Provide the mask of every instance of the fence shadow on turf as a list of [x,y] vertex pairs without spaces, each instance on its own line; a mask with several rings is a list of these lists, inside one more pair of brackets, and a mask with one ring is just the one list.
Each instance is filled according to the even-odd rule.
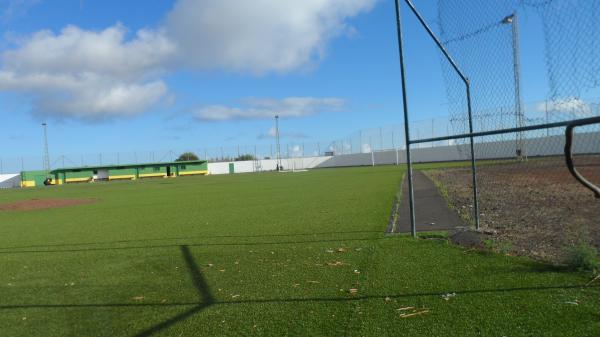
[[[231,242],[217,243],[211,242],[188,243],[184,246],[193,247],[228,246],[249,246],[272,245],[299,244],[326,243],[355,242],[353,241],[375,241],[385,239],[384,237],[372,237],[350,238],[344,238],[340,238],[321,240],[301,240],[289,241],[247,242]],[[100,251],[123,250],[146,249],[177,247],[183,246],[181,243],[175,243],[173,244],[143,245],[119,247],[86,248],[76,249],[65,249],[43,250],[24,250],[0,251],[0,255],[5,254],[17,254],[40,253],[58,253],[81,252]]]
[[[576,285],[558,285],[500,288],[484,289],[468,289],[464,290],[450,289],[439,291],[398,294],[374,295],[370,295],[342,297],[319,297],[297,298],[257,299],[225,301],[214,301],[209,304],[199,301],[164,303],[142,303],[138,304],[128,303],[96,304],[54,304],[4,305],[0,305],[0,310],[27,309],[35,308],[40,309],[65,308],[106,308],[117,307],[121,308],[130,307],[140,308],[141,307],[188,307],[193,306],[193,308],[166,321],[172,321],[176,317],[184,315],[189,311],[194,311],[196,313],[209,306],[217,306],[247,304],[266,304],[289,303],[318,302],[347,302],[367,300],[382,300],[388,298],[395,299],[417,297],[441,296],[450,293],[456,293],[457,295],[480,294],[508,293],[523,292],[543,292],[551,290],[594,289],[600,289],[600,284],[580,284]],[[160,323],[155,326],[163,325]]]
[[69,247],[88,246],[99,245],[122,244],[138,242],[174,241],[175,240],[206,239],[225,239],[229,238],[236,239],[268,238],[289,237],[321,236],[328,235],[353,234],[380,234],[380,231],[332,231],[328,232],[301,233],[279,234],[268,234],[246,235],[215,235],[197,236],[175,237],[144,239],[124,240],[77,243],[64,243],[58,244],[36,245],[18,246],[0,247],[0,254],[12,249],[28,249],[54,247]]
[[198,297],[196,301],[192,301],[185,303],[158,303],[136,304],[127,303],[119,304],[91,304],[59,305],[0,305],[0,310],[35,308],[66,308],[89,307],[170,307],[181,306],[192,307],[170,318],[160,322],[134,335],[134,337],[150,337],[201,312],[209,307],[217,305],[269,304],[286,303],[321,302],[345,302],[369,300],[374,299],[419,297],[428,296],[439,296],[451,292],[458,294],[475,294],[498,293],[527,292],[590,288],[599,288],[600,285],[556,285],[506,288],[451,290],[437,292],[376,295],[371,295],[340,297],[294,298],[241,300],[233,301],[217,301],[214,297],[192,254],[188,245],[179,245],[180,250]]
[[554,285],[523,287],[480,289],[450,290],[435,292],[427,292],[399,294],[350,296],[346,297],[324,297],[302,298],[256,299],[229,301],[217,301],[214,297],[191,252],[189,245],[178,245],[197,294],[197,300],[184,303],[158,303],[136,304],[129,303],[97,304],[78,304],[70,305],[66,304],[56,305],[0,305],[0,310],[36,308],[47,308],[110,307],[192,307],[170,318],[153,325],[143,331],[136,333],[133,337],[150,337],[205,310],[211,306],[255,304],[297,303],[312,302],[347,302],[391,298],[395,299],[402,298],[436,296],[440,296],[447,293],[466,294],[480,294],[526,292],[591,288],[600,288],[600,284],[596,285],[589,284],[573,285]]
[[189,247],[183,244],[180,249],[191,277],[194,286],[197,292],[200,302],[200,303],[192,308],[169,319],[159,323],[135,335],[135,337],[147,337],[159,332],[191,316],[200,312],[214,303],[215,300],[206,281],[200,271],[199,267],[190,251]]

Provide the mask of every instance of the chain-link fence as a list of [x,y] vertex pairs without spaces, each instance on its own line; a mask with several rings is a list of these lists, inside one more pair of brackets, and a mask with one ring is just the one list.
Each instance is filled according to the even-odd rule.
[[[600,25],[597,18],[600,13],[600,1],[521,0],[497,1],[439,0],[437,16],[439,33],[435,34],[410,0],[404,2],[438,48],[450,117],[447,137],[423,137],[411,125],[409,145],[416,153],[423,143],[448,141],[455,144],[460,158],[471,160],[471,165],[429,170],[426,174],[437,187],[454,213],[459,215],[463,223],[495,234],[483,243],[494,249],[508,253],[523,254],[561,262],[571,247],[591,244],[600,249],[600,147],[600,111],[595,99],[599,93],[599,47]],[[538,58],[544,60],[548,84],[539,78],[535,79],[539,86],[548,88],[547,101],[527,103],[523,100],[520,44],[521,30],[520,21],[523,16],[536,16],[545,46]],[[413,234],[427,220],[422,211],[416,218],[413,203],[426,203],[432,195],[413,195],[412,177],[409,175],[410,216]],[[573,140],[568,136],[571,128],[576,130]],[[401,66],[405,64],[401,43]],[[405,119],[410,116],[405,107]],[[407,86],[403,73],[403,87]]]
[[[241,159],[255,158],[259,160],[275,159],[277,155],[275,140],[271,144],[241,145],[233,145],[214,147],[194,147],[166,150],[150,150],[88,153],[84,154],[70,153],[56,153],[50,148],[50,168],[147,163],[173,161],[185,152],[192,152],[202,159],[211,162],[229,162]],[[364,154],[406,149],[403,123],[375,128],[361,129],[339,139],[319,142],[309,141],[281,142],[281,158],[301,158],[321,156]],[[600,103],[577,101],[559,103],[548,100],[524,104],[523,126],[564,121],[591,116],[600,116]],[[457,116],[440,116],[434,118],[411,121],[410,128],[414,139],[445,137],[454,134]],[[510,107],[498,107],[478,114],[472,119],[476,130],[488,130],[493,124],[502,129],[513,127],[515,118]],[[8,156],[0,156],[0,174],[32,170],[41,170],[43,166],[43,155]],[[465,144],[464,139],[431,142],[424,144],[415,144],[413,148],[418,149],[437,148],[455,145]],[[557,128],[525,133],[520,137],[533,138],[554,136],[562,134]],[[507,134],[494,138],[482,139],[483,142],[500,140],[505,141],[516,139],[514,134]]]
[[[443,44],[470,80],[474,121],[481,116],[495,115],[495,119],[485,118],[486,124],[475,125],[475,132],[498,129],[506,125],[520,126],[526,113],[533,110],[523,103],[521,57],[522,38],[520,21],[525,17],[530,19],[535,16],[540,19],[544,50],[540,50],[538,59],[545,60],[547,79],[539,79],[539,86],[548,87],[548,99],[545,106],[537,106],[534,110],[559,111],[573,110],[572,118],[592,115],[586,108],[586,99],[598,96],[600,81],[600,43],[597,38],[600,31],[600,24],[597,19],[600,12],[600,3],[596,1],[578,0],[561,1],[557,0],[521,0],[491,1],[439,0],[437,22]],[[464,86],[448,62],[443,57],[441,61],[446,87],[449,111],[453,118],[453,129],[456,134],[468,131]],[[501,106],[503,114],[496,111]]]

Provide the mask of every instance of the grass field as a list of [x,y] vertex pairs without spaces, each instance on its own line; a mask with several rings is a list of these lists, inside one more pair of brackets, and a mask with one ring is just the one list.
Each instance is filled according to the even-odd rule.
[[297,173],[246,174],[64,186],[48,188],[0,191],[0,204],[35,198],[98,198],[96,203],[35,211],[0,211],[0,336],[458,336],[600,336],[600,288],[597,283],[584,287],[591,275],[570,272],[522,258],[468,251],[438,239],[413,239],[407,236],[383,236],[392,203],[404,173],[395,166],[371,168],[329,169]]

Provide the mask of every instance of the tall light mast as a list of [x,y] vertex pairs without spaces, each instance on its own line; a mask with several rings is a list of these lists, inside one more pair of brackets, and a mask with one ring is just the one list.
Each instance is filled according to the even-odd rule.
[[47,127],[47,123],[43,122],[42,124],[43,129],[44,145],[43,164],[43,168],[47,173],[51,170],[50,165],[49,148],[48,144]]
[[279,125],[278,121],[279,117],[278,115],[275,115],[275,127],[276,145],[277,165],[277,171],[279,171],[282,169],[281,160],[280,141]]
[[[520,73],[520,68],[519,29],[517,13],[515,12],[505,18],[500,22],[503,24],[510,24],[512,29],[513,68],[515,92],[515,113],[516,127],[524,127],[524,113],[522,103]],[[523,131],[517,133],[516,146],[516,154],[519,160],[520,159],[526,158],[526,153]]]

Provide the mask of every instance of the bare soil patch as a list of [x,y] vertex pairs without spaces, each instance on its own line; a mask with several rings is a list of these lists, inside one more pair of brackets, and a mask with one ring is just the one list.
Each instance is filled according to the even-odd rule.
[[[560,262],[564,260],[567,249],[582,241],[588,242],[600,249],[600,200],[594,198],[593,194],[581,185],[570,175],[563,161],[559,158],[550,159],[534,159],[527,162],[478,167],[478,180],[480,200],[480,218],[482,227],[497,230],[493,244],[504,252],[529,256],[540,259]],[[432,170],[426,173],[440,186],[452,208],[465,220],[472,221],[472,204],[471,173],[469,169]],[[600,156],[587,157],[585,163],[577,169],[595,184],[600,183]]]
[[24,211],[45,209],[58,208],[72,206],[77,205],[94,203],[98,201],[97,199],[31,199],[5,204],[0,204],[0,211]]

